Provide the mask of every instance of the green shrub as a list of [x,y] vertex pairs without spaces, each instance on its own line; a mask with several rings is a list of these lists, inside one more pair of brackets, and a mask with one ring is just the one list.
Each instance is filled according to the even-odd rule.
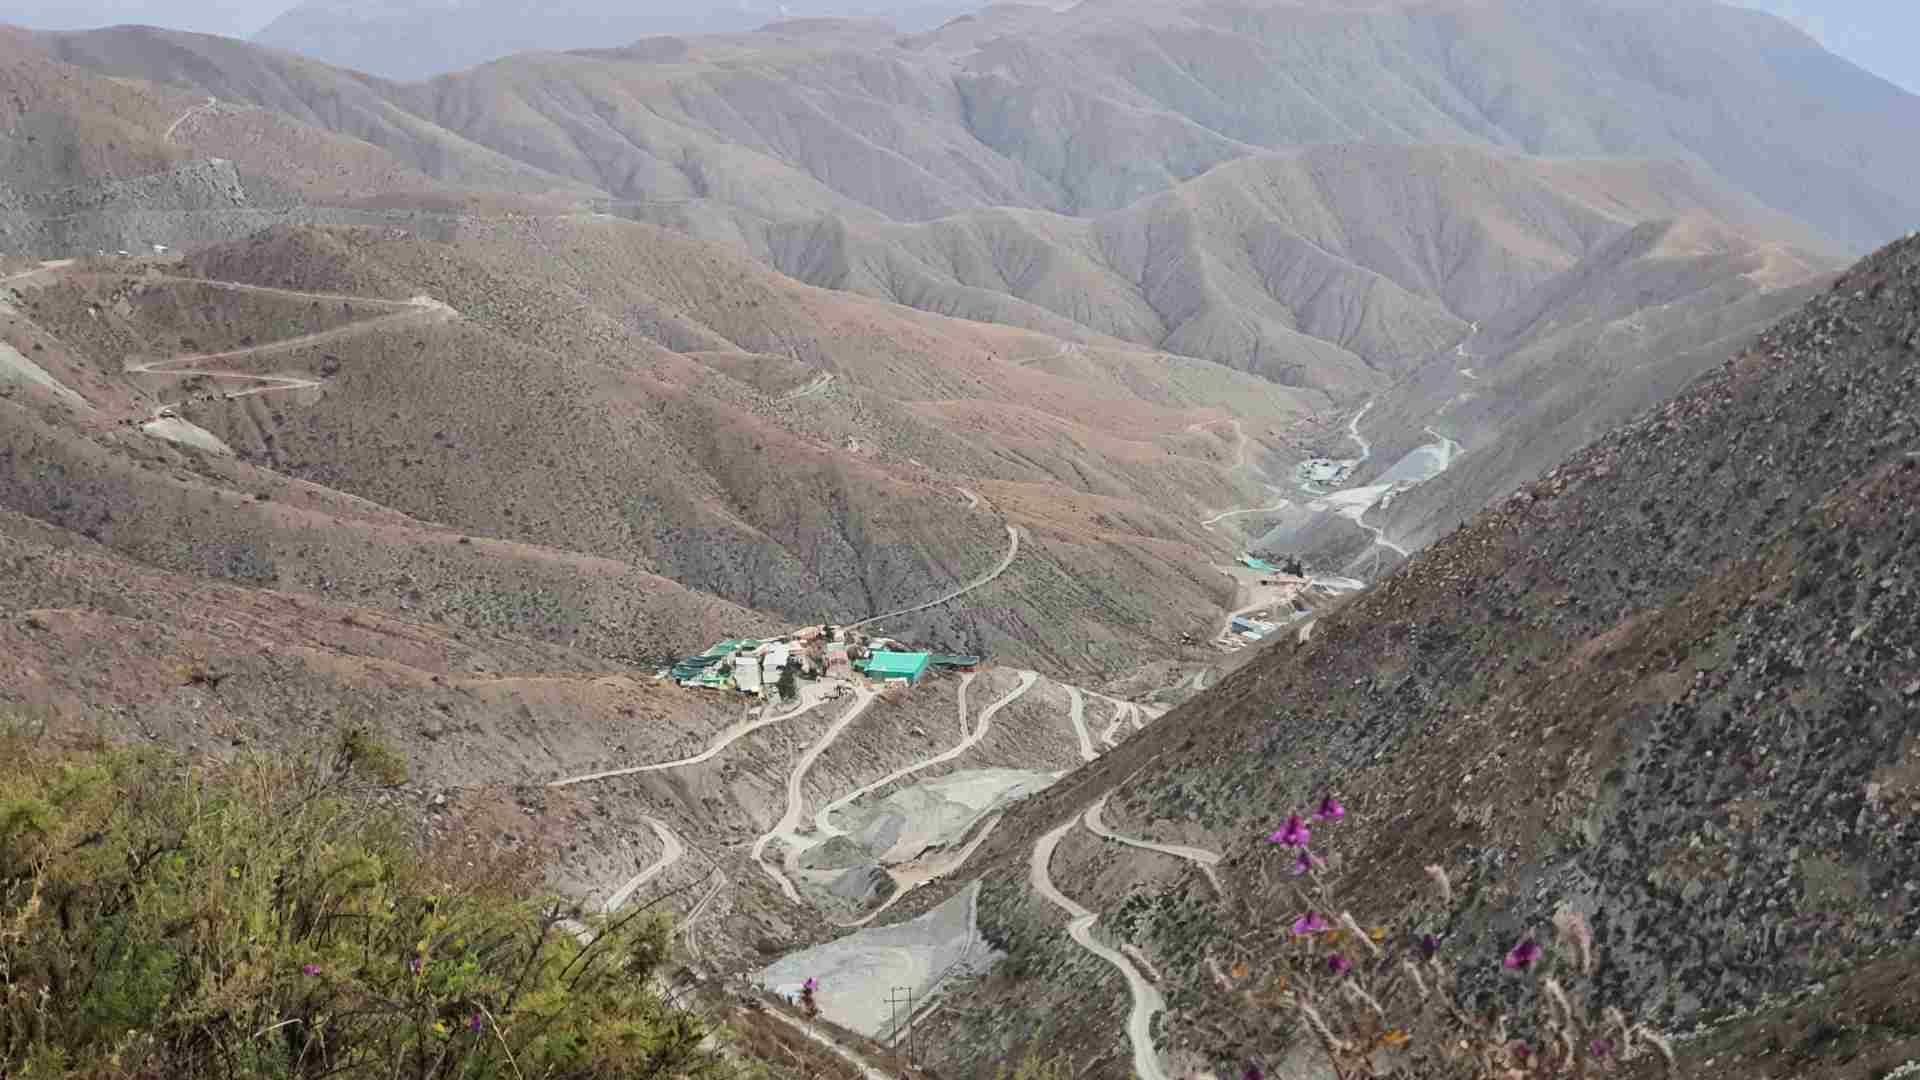
[[519,873],[434,861],[419,851],[402,819],[372,802],[373,789],[403,777],[400,760],[364,731],[354,731],[322,753],[201,765],[152,749],[55,753],[18,734],[0,736],[0,1075],[12,1077],[216,1077],[596,1078],[722,1076],[726,1067],[700,1045],[709,1033],[698,1019],[663,1002],[652,974],[666,956],[667,921],[643,911],[614,921],[586,920],[598,936],[583,946],[565,904],[529,897]]

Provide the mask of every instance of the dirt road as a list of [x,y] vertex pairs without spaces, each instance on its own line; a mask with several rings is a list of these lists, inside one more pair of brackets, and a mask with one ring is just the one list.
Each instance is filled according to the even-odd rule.
[[1098,917],[1059,891],[1051,881],[1049,867],[1054,850],[1079,819],[1071,819],[1042,837],[1034,846],[1030,862],[1030,884],[1043,898],[1068,913],[1070,920],[1067,931],[1073,941],[1119,970],[1128,986],[1133,1001],[1126,1030],[1133,1052],[1133,1070],[1141,1080],[1168,1080],[1152,1041],[1151,1028],[1152,1017],[1166,1008],[1162,995],[1136,968],[1127,956],[1093,939],[1092,928]]
[[1136,708],[1129,703],[1116,700],[1110,701],[1115,707],[1115,711],[1112,721],[1102,734],[1101,739],[1109,748],[1117,747],[1121,740],[1120,735],[1128,718],[1130,711]]
[[801,683],[799,706],[781,715],[770,715],[771,705],[761,710],[759,718],[745,720],[723,731],[707,749],[693,756],[666,762],[608,770],[549,782],[547,786],[557,788],[621,777],[700,764],[712,758],[740,739],[762,728],[795,718],[829,701],[827,690],[840,684]]
[[[376,329],[397,320],[426,318],[438,321],[455,316],[452,308],[431,298],[421,297],[401,305],[402,310],[323,331],[245,348],[171,358],[128,365],[124,370],[127,375],[159,375],[183,378],[196,376],[240,381],[258,384],[249,389],[222,393],[223,398],[232,399],[276,391],[291,391],[318,388],[323,384],[318,380],[292,376],[265,375],[203,366],[212,363],[299,349]],[[179,402],[160,405],[156,410],[156,420],[161,410],[176,408]],[[291,294],[301,296],[322,294]]]
[[795,886],[782,870],[767,863],[763,857],[766,848],[775,839],[781,840],[788,853],[786,862],[806,846],[797,833],[804,810],[805,795],[803,785],[806,774],[846,728],[866,710],[878,696],[874,691],[856,686],[854,703],[799,759],[790,773],[787,784],[787,805],[782,817],[772,830],[756,839],[750,856],[776,884],[790,901],[797,905],[803,902]]
[[210,95],[203,104],[197,105],[188,109],[172,122],[163,134],[163,141],[170,142],[181,125],[192,116],[211,109],[217,105],[217,99]]
[[1004,573],[1018,555],[1020,540],[1020,532],[1016,526],[1008,525],[1009,549],[997,566],[987,574],[973,582],[931,601],[879,615],[851,624],[850,628],[864,627],[884,620],[913,614],[946,604],[991,583]]
[[1082,759],[1087,762],[1093,762],[1098,756],[1084,718],[1085,702],[1083,692],[1076,687],[1067,686],[1070,702],[1070,719],[1074,727]]
[[[847,834],[832,824],[832,815],[867,795],[915,773],[957,758],[982,740],[990,729],[992,717],[999,709],[1021,695],[1038,677],[1036,673],[1022,673],[1022,683],[1016,690],[983,712],[976,730],[964,736],[957,744],[945,751],[913,763],[859,788],[826,805],[816,814],[815,824],[822,841]],[[966,693],[976,674],[964,674],[957,693],[963,725],[966,715]]]
[[1164,844],[1127,837],[1115,832],[1105,825],[1102,816],[1110,792],[1087,809],[1082,820],[1090,832],[1104,839],[1130,847],[1160,853],[1194,863],[1208,880],[1217,895],[1224,895],[1224,890],[1215,870],[1222,856],[1208,850],[1178,845]]
[[987,819],[963,848],[956,852],[943,852],[927,855],[900,866],[884,868],[895,883],[896,890],[879,908],[855,921],[833,924],[842,928],[851,929],[863,927],[875,920],[914,889],[958,871],[984,842],[1001,821],[1002,815],[996,814]]
[[644,869],[609,896],[603,908],[604,913],[612,914],[624,905],[634,892],[678,862],[685,854],[685,845],[663,822],[648,816],[646,821],[663,845],[662,855],[652,864]]

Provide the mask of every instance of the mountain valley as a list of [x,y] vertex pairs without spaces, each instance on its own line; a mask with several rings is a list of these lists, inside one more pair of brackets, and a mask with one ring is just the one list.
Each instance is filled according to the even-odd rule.
[[[0,735],[75,754],[128,746],[202,762],[295,761],[343,733],[374,738],[406,768],[367,797],[421,848],[479,873],[505,859],[566,901],[540,927],[585,949],[643,914],[671,917],[642,991],[705,1051],[768,1076],[1335,1076],[1291,982],[1305,903],[1338,902],[1382,971],[1434,934],[1468,1009],[1528,1014],[1547,997],[1500,965],[1513,940],[1579,914],[1601,956],[1577,1004],[1631,1006],[1690,1075],[1900,1077],[1919,1056],[1913,829],[1920,677],[1912,576],[1920,455],[1920,197],[1920,105],[1769,16],[1693,0],[1093,2],[755,22],[746,8],[660,36],[572,41],[589,10],[537,41],[495,9],[303,4],[254,43],[145,27],[0,35]],[[1426,1034],[1328,1008],[1381,1074],[1447,1076]],[[439,55],[374,55],[372,41],[464,19]],[[1623,1029],[1619,1073],[1653,1075],[1655,1043]],[[1442,921],[1422,905],[1431,863],[1458,893]],[[1312,850],[1267,837],[1317,804]]]

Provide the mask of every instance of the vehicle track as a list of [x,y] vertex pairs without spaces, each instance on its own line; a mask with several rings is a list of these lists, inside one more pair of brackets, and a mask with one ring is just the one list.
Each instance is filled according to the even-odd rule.
[[1020,543],[1020,533],[1018,527],[1008,524],[1009,549],[997,566],[987,574],[973,582],[931,601],[872,617],[850,624],[849,628],[859,628],[885,620],[913,614],[943,605],[990,584],[1003,574],[1017,557]]
[[1129,703],[1113,699],[1109,699],[1115,706],[1115,712],[1112,721],[1102,734],[1101,739],[1109,748],[1117,747],[1121,740],[1119,736],[1129,716],[1130,711],[1136,708]]
[[756,839],[750,856],[775,883],[789,900],[797,905],[803,902],[796,888],[786,874],[766,862],[763,857],[766,848],[774,839],[780,839],[790,853],[803,849],[803,844],[796,832],[804,810],[805,793],[802,789],[805,775],[845,729],[867,709],[877,696],[874,691],[855,687],[855,703],[798,759],[788,778],[786,810],[774,829]]
[[713,871],[716,877],[714,884],[675,926],[669,937],[675,934],[684,934],[690,961],[697,963],[702,963],[695,926],[696,922],[701,918],[727,882],[725,874],[716,867]]
[[623,906],[635,891],[677,863],[684,856],[686,849],[680,839],[662,822],[649,816],[644,819],[653,830],[663,845],[663,852],[659,859],[636,875],[609,896],[603,907],[603,913],[612,914]]
[[700,764],[714,757],[745,736],[770,725],[793,719],[831,700],[825,696],[824,688],[817,688],[810,702],[807,690],[816,688],[819,684],[802,684],[802,705],[779,716],[768,716],[769,709],[762,709],[759,719],[746,720],[727,729],[704,751],[689,757],[666,762],[608,770],[549,782],[547,787],[560,788],[603,780]]
[[965,847],[943,860],[917,860],[903,869],[889,867],[885,869],[896,885],[896,889],[880,907],[857,920],[833,924],[839,928],[852,929],[863,927],[875,920],[911,891],[955,872],[960,869],[1000,823],[1003,815],[995,814],[986,820]]
[[[276,391],[291,391],[317,388],[323,385],[320,381],[296,376],[266,375],[225,369],[193,366],[303,348],[376,329],[394,321],[426,317],[439,320],[453,316],[453,310],[438,301],[423,297],[404,304],[404,310],[301,336],[244,348],[170,358],[128,365],[124,370],[126,374],[229,379],[259,384],[250,389],[224,393],[223,398],[232,399]],[[155,413],[177,407],[179,402],[160,405]]]
[[1068,686],[1067,690],[1070,698],[1070,719],[1074,727],[1083,761],[1092,763],[1099,755],[1095,748],[1084,718],[1085,702],[1083,692],[1076,687]]
[[210,110],[218,104],[217,99],[210,95],[203,104],[197,105],[188,109],[172,122],[163,134],[163,142],[171,142],[178,128],[189,118],[202,112]]
[[69,267],[76,261],[71,258],[63,259],[42,261],[33,268],[15,273],[0,279],[0,286],[39,275],[48,272]]
[[1291,500],[1283,499],[1271,507],[1257,508],[1251,508],[1226,512],[1200,522],[1203,529],[1213,532],[1213,526],[1221,521],[1236,517],[1276,513],[1287,508],[1292,505]]
[[1126,1032],[1132,1048],[1133,1070],[1141,1080],[1168,1080],[1152,1041],[1151,1028],[1152,1016],[1165,1010],[1165,1001],[1159,991],[1142,975],[1125,955],[1094,940],[1091,930],[1099,915],[1081,906],[1058,890],[1050,878],[1049,867],[1052,856],[1060,841],[1081,819],[1072,818],[1039,839],[1034,846],[1030,861],[1030,883],[1043,898],[1069,914],[1068,934],[1075,943],[1119,970],[1127,984],[1132,1001]]
[[[960,742],[946,751],[900,769],[849,793],[821,808],[815,816],[815,827],[822,835],[823,840],[845,835],[845,831],[834,826],[831,821],[832,814],[871,793],[922,770],[957,758],[984,738],[990,729],[993,714],[1016,698],[1038,678],[1037,673],[1022,673],[1022,684],[1008,696],[990,706],[982,713],[976,730],[964,736]],[[958,706],[964,730],[966,715],[966,695],[968,687],[977,676],[973,672],[962,676],[957,693]]]
[[1090,832],[1104,839],[1130,847],[1164,854],[1190,862],[1198,866],[1217,896],[1225,896],[1224,888],[1214,869],[1222,859],[1219,854],[1202,849],[1180,845],[1165,844],[1127,837],[1112,830],[1102,820],[1105,804],[1113,793],[1109,792],[1089,807],[1081,818]]

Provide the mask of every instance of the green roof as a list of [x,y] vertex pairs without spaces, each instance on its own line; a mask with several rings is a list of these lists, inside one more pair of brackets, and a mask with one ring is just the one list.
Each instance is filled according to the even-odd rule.
[[925,652],[908,653],[888,652],[875,652],[869,659],[866,670],[869,677],[880,679],[903,679],[916,680],[922,677],[932,662],[932,654]]

